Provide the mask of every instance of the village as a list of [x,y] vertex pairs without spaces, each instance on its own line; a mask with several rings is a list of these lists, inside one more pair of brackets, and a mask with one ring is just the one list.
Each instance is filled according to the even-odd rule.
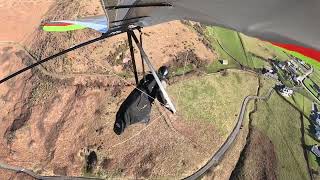
[[[310,75],[315,72],[312,66],[297,58],[292,58],[291,60],[285,61],[279,61],[272,59],[268,59],[272,67],[263,68],[261,73],[265,76],[269,78],[277,79],[278,82],[275,88],[279,94],[280,94],[285,98],[289,98],[293,95],[295,91],[303,88],[307,91],[313,96],[314,100],[311,105],[312,108],[309,117],[310,124],[309,129],[309,135],[318,142],[320,142],[320,111],[318,110],[318,106],[316,102],[319,102],[320,92],[320,88],[316,81]],[[314,144],[306,148],[315,155],[318,163],[320,162],[320,144]]]

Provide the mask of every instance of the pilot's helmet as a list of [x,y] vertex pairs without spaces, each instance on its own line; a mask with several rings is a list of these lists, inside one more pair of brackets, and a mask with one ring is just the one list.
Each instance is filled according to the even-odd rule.
[[168,78],[169,74],[169,70],[167,66],[161,66],[158,71],[158,75],[160,80],[163,80]]

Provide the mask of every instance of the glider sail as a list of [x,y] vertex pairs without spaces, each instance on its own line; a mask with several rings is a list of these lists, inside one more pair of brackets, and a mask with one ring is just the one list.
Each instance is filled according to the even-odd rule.
[[104,15],[100,15],[102,16],[96,16],[75,20],[67,20],[53,21],[43,24],[42,27],[44,31],[53,32],[61,32],[70,31],[88,28],[95,30],[102,33],[106,33],[109,29],[109,22],[108,18]]
[[[290,54],[313,65],[319,66],[320,58],[320,24],[319,17],[320,1],[314,0],[307,1],[277,0],[243,0],[239,1],[233,0],[200,0],[196,1],[192,0],[168,0],[162,1],[172,6],[145,6],[150,3],[161,3],[161,1],[151,0],[118,0],[118,6],[127,8],[121,8],[116,10],[116,20],[133,18],[139,16],[144,16],[149,18],[144,18],[139,21],[141,25],[145,27],[169,21],[182,19],[196,21],[205,24],[223,27],[237,31],[256,38],[271,42],[278,47],[280,47]],[[112,0],[106,0],[107,2]]]

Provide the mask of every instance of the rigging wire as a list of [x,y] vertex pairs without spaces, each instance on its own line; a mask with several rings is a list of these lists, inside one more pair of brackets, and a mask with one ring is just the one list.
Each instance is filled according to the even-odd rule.
[[[108,149],[111,148],[110,149],[125,143],[141,134],[144,130],[145,130],[153,123],[162,117],[166,118],[163,113],[160,112],[160,115],[154,119],[154,120],[141,130],[135,134],[133,135],[129,138],[121,142],[108,148]],[[119,77],[122,80],[128,84],[129,84],[139,91],[145,95],[149,97],[155,101],[157,101],[160,105],[164,106],[166,104],[161,103],[158,99],[152,97],[148,94],[142,90],[135,86],[131,85],[131,83],[125,79],[125,78],[118,75],[114,73],[113,73],[114,75]],[[183,76],[183,80],[185,80],[186,75],[186,68],[187,64],[186,61],[188,60],[189,56],[189,52],[188,50],[185,59],[185,61],[183,69],[184,69]],[[142,46],[142,33],[140,29],[138,28],[139,33],[140,31],[140,43]],[[183,108],[187,108],[193,104],[190,104]],[[143,63],[143,61],[142,56],[141,54],[141,59]],[[180,91],[179,89],[179,93],[180,95]],[[191,139],[190,141],[192,142]],[[144,71],[144,68],[143,69]]]
[[[149,127],[155,122],[162,117],[164,117],[163,113],[160,112],[160,115],[157,117],[140,131],[136,133],[136,134],[125,140],[108,148],[109,149],[113,148],[125,143],[138,136]],[[152,97],[146,93],[142,90],[132,85],[130,84],[132,83],[127,83],[129,84],[142,93],[158,102],[162,105],[165,105],[159,101],[155,98]],[[184,63],[184,67],[183,80],[185,77],[185,71],[187,63]],[[123,81],[130,82],[128,81],[122,77],[114,73],[114,75],[120,77]],[[140,39],[142,45],[142,34],[140,30]],[[186,60],[187,62],[188,56],[188,55],[187,53]],[[143,72],[144,70],[144,65],[143,67]],[[143,64],[143,59],[142,62]],[[145,73],[144,71],[143,73]]]
[[[149,16],[139,16],[135,17],[124,19],[111,21],[110,23],[116,23],[128,21],[133,20],[140,19],[148,17],[151,17]],[[135,21],[131,23],[139,22],[140,21]]]
[[[140,54],[142,66],[142,70],[144,81],[146,80],[145,77],[145,67],[143,57],[141,53]],[[138,28],[138,30],[140,34],[140,42],[143,49],[142,33],[141,28]]]
[[[144,131],[149,127],[155,122],[161,118],[166,118],[165,114],[158,110],[156,111],[158,111],[160,115],[159,115],[155,118],[142,129],[136,133],[134,134],[130,137],[116,144],[106,148],[108,148],[108,151],[129,141],[137,137]],[[157,101],[160,105],[164,106],[163,102],[162,104],[158,99],[152,97],[148,94],[142,90],[135,86],[126,79],[113,72],[112,73],[112,74],[118,77],[123,81],[131,86],[135,89],[136,89],[145,95],[149,97],[155,101]],[[182,134],[176,129],[173,126],[174,131],[188,140],[192,144],[196,144],[202,148],[202,149],[206,149],[208,152],[208,149],[190,139],[186,137]],[[184,106],[184,108],[188,108],[188,107],[192,106],[192,104],[188,104],[190,105]],[[207,74],[205,75],[209,75],[211,74]]]
[[139,79],[137,72],[135,57],[134,53],[134,49],[133,47],[131,35],[129,31],[128,30],[127,35],[128,42],[131,58],[133,71],[136,83],[136,86],[138,86],[139,81],[138,77]]
[[62,55],[79,48],[93,43],[110,37],[123,33],[127,31],[127,28],[119,27],[114,29],[113,29],[109,32],[105,34],[103,34],[99,37],[96,38],[79,44],[72,47],[68,49],[66,49],[53,55],[39,61],[26,67],[19,70],[15,72],[0,80],[0,84],[1,84],[9,80],[22,73],[35,67],[44,63],[57,57]]
[[160,2],[158,3],[151,3],[135,4],[122,5],[112,6],[106,6],[105,8],[108,10],[125,9],[128,8],[132,8],[149,7],[171,7],[172,5],[166,2]]

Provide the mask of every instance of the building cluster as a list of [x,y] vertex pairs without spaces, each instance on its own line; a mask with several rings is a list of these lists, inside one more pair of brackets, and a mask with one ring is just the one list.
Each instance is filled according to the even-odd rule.
[[297,85],[301,84],[304,79],[310,70],[311,68],[311,66],[310,66],[301,60],[297,58],[292,58],[291,60],[285,61],[279,61],[271,60],[272,62],[273,67],[276,69],[278,69],[283,72],[285,77],[289,80],[293,82]]
[[[320,140],[320,112],[319,112],[316,104],[314,103],[312,103],[312,110],[310,116],[311,121],[312,120],[311,127],[314,131],[313,130],[313,135],[315,139]],[[320,158],[320,152],[319,145],[316,144],[312,146],[311,151],[313,153],[318,157]]]
[[278,92],[283,96],[286,97],[290,97],[294,92],[293,90],[286,86],[282,84],[278,84],[280,85],[276,85],[276,87],[275,87]]

